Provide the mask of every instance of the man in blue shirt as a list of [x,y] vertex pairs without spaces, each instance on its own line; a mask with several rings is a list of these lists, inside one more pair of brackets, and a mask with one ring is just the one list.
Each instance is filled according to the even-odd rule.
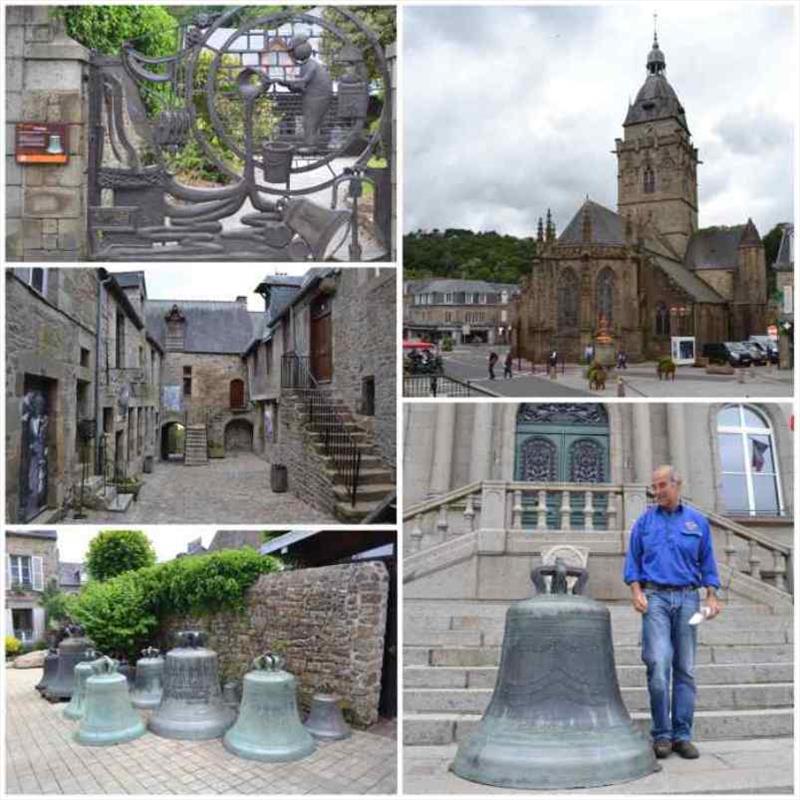
[[654,471],[652,486],[656,503],[645,511],[633,525],[624,570],[624,579],[631,589],[633,607],[643,616],[642,659],[646,665],[651,714],[651,732],[656,757],[665,759],[673,750],[685,758],[697,758],[700,754],[691,741],[696,691],[694,677],[697,629],[688,622],[699,609],[699,587],[705,587],[709,619],[718,615],[722,607],[715,593],[720,585],[708,521],[698,512],[680,502],[681,478],[671,466],[661,466]]

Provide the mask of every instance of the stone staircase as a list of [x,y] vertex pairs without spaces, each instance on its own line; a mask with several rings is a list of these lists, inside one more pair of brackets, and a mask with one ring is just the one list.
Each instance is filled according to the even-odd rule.
[[194,466],[208,464],[208,458],[207,429],[205,425],[186,425],[185,431],[184,465],[188,466]]
[[294,406],[294,411],[303,425],[305,439],[324,464],[323,471],[333,486],[335,513],[338,519],[347,524],[356,524],[362,521],[386,499],[396,488],[392,472],[385,464],[379,453],[373,434],[360,423],[347,405],[339,398],[334,397],[329,390],[317,387],[316,391],[320,402],[321,414],[336,416],[360,457],[357,486],[355,493],[355,504],[352,503],[351,491],[347,484],[345,475],[325,446],[326,435],[324,430],[312,425],[308,414],[303,392],[290,392],[289,397]]
[[[456,600],[405,600],[404,605],[404,740],[407,745],[450,744],[472,731],[489,703],[496,678],[508,602]],[[759,604],[730,603],[719,618],[700,626],[696,678],[698,687],[695,735],[698,740],[791,736],[793,729],[793,644],[791,611]],[[648,733],[649,717],[645,670],[640,657],[641,619],[628,603],[610,604],[618,679],[624,701],[636,724]]]
[[[105,510],[116,513],[123,513],[127,511],[133,500],[133,494],[119,493],[116,486],[108,484],[103,488],[103,477],[98,475],[88,476],[85,485],[83,503],[85,507],[97,510]],[[80,492],[80,484],[76,484],[75,503]]]

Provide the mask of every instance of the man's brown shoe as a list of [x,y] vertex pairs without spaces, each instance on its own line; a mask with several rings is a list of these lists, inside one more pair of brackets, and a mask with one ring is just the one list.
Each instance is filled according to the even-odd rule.
[[699,758],[700,754],[696,746],[691,741],[685,740],[672,742],[672,750],[678,753],[682,758],[689,759],[695,759]]
[[659,740],[654,742],[653,747],[654,753],[657,759],[663,759],[668,757],[671,753],[673,748],[673,743],[669,740]]

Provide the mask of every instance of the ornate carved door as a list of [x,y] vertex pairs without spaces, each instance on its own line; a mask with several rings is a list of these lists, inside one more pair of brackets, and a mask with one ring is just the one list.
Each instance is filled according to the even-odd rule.
[[28,522],[40,513],[47,505],[48,479],[48,445],[49,411],[48,388],[47,381],[28,377],[22,404],[22,415],[21,423],[22,435],[20,469],[20,517],[22,522]]

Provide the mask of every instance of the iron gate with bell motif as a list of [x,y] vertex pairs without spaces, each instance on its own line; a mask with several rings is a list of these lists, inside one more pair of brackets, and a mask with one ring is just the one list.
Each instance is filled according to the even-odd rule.
[[[197,13],[191,21],[176,28],[176,53],[158,58],[144,55],[129,41],[117,57],[93,55],[90,73],[89,194],[88,238],[91,259],[104,261],[209,260],[387,260],[390,240],[391,198],[391,84],[385,55],[377,36],[364,22],[358,10],[332,6],[317,10],[268,12],[242,6],[219,13]],[[187,153],[215,173],[211,186],[184,175]],[[371,184],[372,215],[365,213],[364,187]]]

